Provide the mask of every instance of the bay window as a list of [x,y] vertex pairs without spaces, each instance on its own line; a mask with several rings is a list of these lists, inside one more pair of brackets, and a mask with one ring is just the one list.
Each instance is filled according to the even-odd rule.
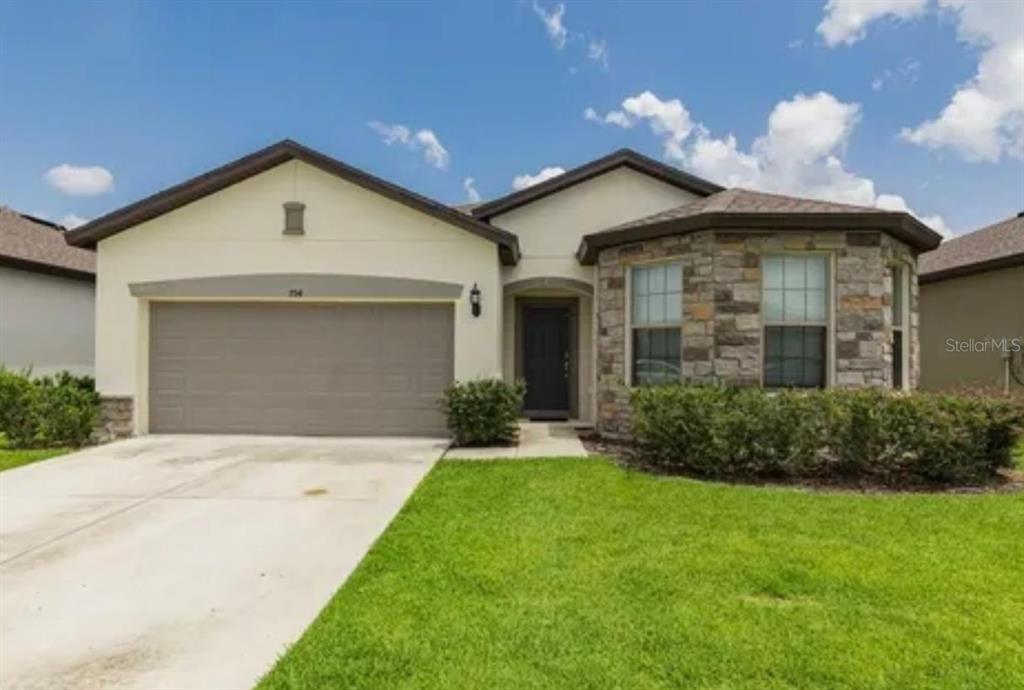
[[682,274],[682,266],[679,262],[634,266],[631,271],[631,368],[633,385],[651,385],[681,380]]
[[762,261],[763,299],[762,310],[764,329],[764,365],[763,382],[766,387],[823,388],[827,382],[827,349],[829,317],[829,264],[827,255],[810,254],[806,255],[766,255]]

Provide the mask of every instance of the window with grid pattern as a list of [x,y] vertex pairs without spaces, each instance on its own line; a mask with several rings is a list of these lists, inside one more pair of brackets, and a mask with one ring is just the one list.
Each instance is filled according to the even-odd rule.
[[904,385],[904,351],[906,272],[903,266],[895,265],[891,267],[892,289],[892,297],[891,301],[892,309],[892,384],[895,389],[902,389]]
[[631,310],[632,380],[634,385],[649,385],[681,380],[682,269],[680,263],[665,263],[633,267],[631,271]]
[[829,282],[828,257],[824,255],[768,255],[762,261],[763,298],[762,311],[764,327],[764,386],[769,387],[821,388],[826,386]]

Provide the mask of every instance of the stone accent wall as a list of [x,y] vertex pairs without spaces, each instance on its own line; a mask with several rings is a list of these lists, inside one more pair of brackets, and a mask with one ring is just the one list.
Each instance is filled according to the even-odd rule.
[[94,441],[98,443],[106,443],[118,439],[131,437],[134,433],[133,410],[133,398],[129,396],[103,396],[100,401],[99,424],[93,435]]
[[683,264],[682,373],[687,381],[759,387],[762,375],[761,256],[768,253],[811,251],[832,255],[833,314],[831,348],[832,385],[839,387],[891,386],[891,261],[904,260],[911,272],[909,332],[905,336],[911,357],[907,373],[912,387],[916,385],[919,370],[917,334],[918,304],[915,255],[907,246],[883,233],[839,230],[814,232],[710,231],[658,239],[606,249],[599,255],[597,276],[598,290],[597,425],[602,434],[624,435],[629,433],[627,370],[628,321],[626,312],[629,266],[660,260],[676,260]]

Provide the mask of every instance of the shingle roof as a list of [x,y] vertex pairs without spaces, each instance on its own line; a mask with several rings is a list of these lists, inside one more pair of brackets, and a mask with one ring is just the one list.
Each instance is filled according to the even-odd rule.
[[800,214],[831,213],[878,213],[877,208],[808,199],[753,191],[741,188],[730,188],[707,197],[652,215],[624,223],[609,229],[607,232],[633,227],[639,227],[705,213],[727,213],[732,214],[769,213]]
[[95,252],[70,246],[66,243],[63,228],[55,224],[31,217],[9,208],[0,206],[0,263],[26,269],[81,278],[95,278]]
[[854,205],[777,195],[738,188],[731,188],[656,214],[624,223],[583,237],[576,256],[585,264],[593,263],[600,249],[625,243],[708,229],[754,229],[770,231],[795,231],[812,229],[881,230],[908,243],[919,250],[931,250],[939,245],[941,236],[907,213]]
[[919,259],[919,275],[923,283],[1004,266],[1024,263],[1024,212],[1015,216],[961,236],[945,241],[938,249],[921,255]]

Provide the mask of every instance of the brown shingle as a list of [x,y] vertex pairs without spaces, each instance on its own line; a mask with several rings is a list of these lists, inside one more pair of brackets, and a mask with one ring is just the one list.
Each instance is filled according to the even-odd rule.
[[919,273],[922,279],[939,279],[945,275],[960,275],[1006,264],[1016,259],[1024,260],[1024,213],[1018,215],[972,232],[946,241],[935,250],[921,255],[919,259]]
[[33,219],[6,207],[0,207],[0,263],[11,263],[27,269],[35,269],[47,272],[77,274],[81,276],[95,275],[95,252],[70,246],[65,242],[64,231],[58,226]]

